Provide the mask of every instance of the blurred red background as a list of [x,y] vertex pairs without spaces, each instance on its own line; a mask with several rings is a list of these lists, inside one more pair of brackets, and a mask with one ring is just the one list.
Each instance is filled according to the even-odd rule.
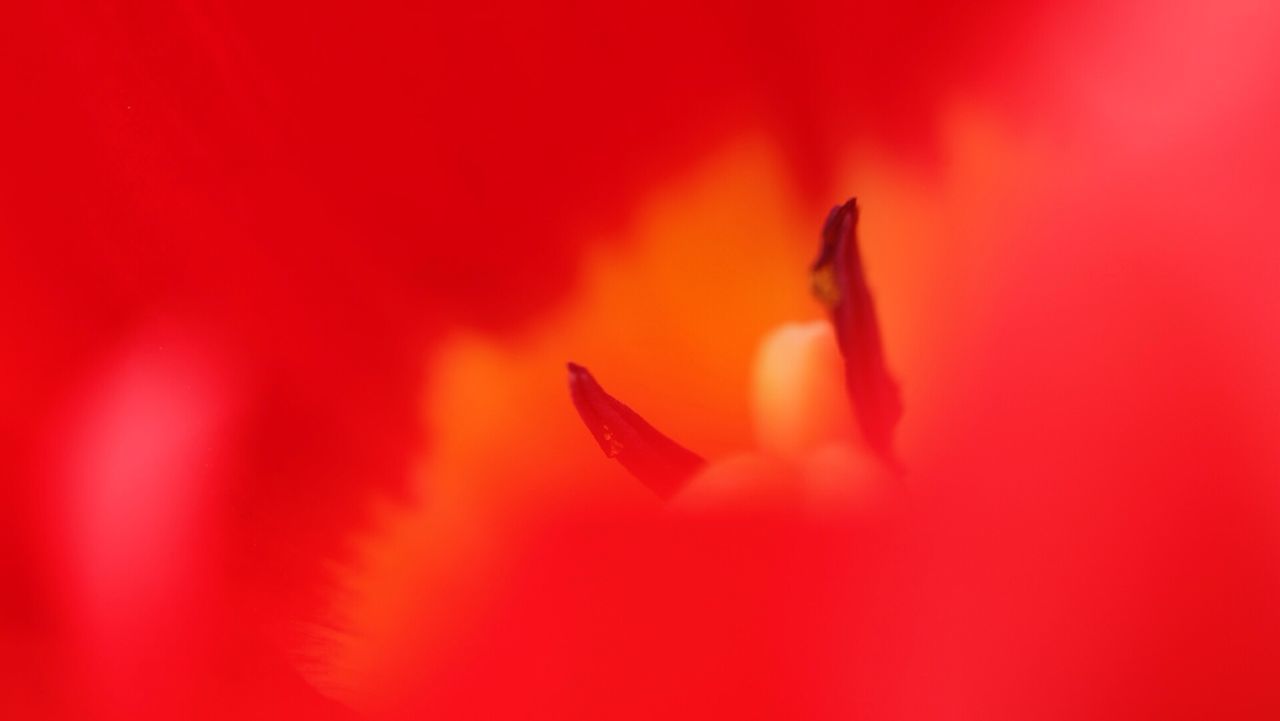
[[[0,701],[16,718],[345,717],[349,714],[494,717],[1274,718],[1280,704],[1276,470],[1277,222],[1280,12],[1266,2],[957,3],[901,3],[325,4],[54,2],[10,9],[3,50],[7,104],[0,216],[0,471]],[[754,338],[808,307],[802,277],[826,207],[855,193],[863,199],[869,260],[893,363],[907,391],[906,460],[921,491],[908,508],[815,524],[785,508],[692,521],[661,517],[601,458],[558,397],[562,359],[578,353],[655,422],[712,456],[749,444],[745,380]],[[348,598],[413,598],[434,630],[395,627],[415,610],[386,612],[407,650],[361,640],[362,620],[334,617]],[[382,553],[429,566],[429,582],[360,574]],[[360,689],[341,665],[356,656],[394,678]],[[379,527],[434,524],[404,552]],[[321,644],[312,624],[339,626]]]

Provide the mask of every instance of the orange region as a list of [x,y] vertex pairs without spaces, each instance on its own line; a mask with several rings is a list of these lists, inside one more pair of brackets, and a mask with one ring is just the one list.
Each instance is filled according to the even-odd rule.
[[[564,363],[570,359],[589,367],[605,388],[678,442],[712,460],[754,447],[748,384],[759,340],[782,323],[823,317],[821,309],[808,295],[808,271],[826,208],[809,208],[798,198],[775,146],[752,136],[725,146],[684,177],[677,178],[639,202],[623,242],[600,244],[582,262],[577,287],[560,307],[517,335],[498,337],[461,332],[438,348],[429,364],[425,409],[432,436],[420,470],[419,501],[410,507],[383,507],[378,531],[358,541],[357,564],[338,572],[346,592],[334,606],[334,624],[342,630],[322,637],[318,682],[358,705],[376,705],[382,683],[394,684],[408,657],[465,640],[467,619],[483,614],[485,594],[502,572],[518,527],[558,507],[582,503],[605,507],[657,508],[653,495],[600,452],[568,400]],[[996,122],[973,111],[957,110],[945,124],[946,164],[934,174],[914,173],[872,148],[853,149],[842,187],[863,205],[863,251],[884,331],[888,359],[907,400],[900,445],[908,459],[925,432],[932,396],[946,393],[947,364],[965,357],[965,330],[981,318],[984,300],[1001,269],[994,263],[1017,220],[1005,212],[1021,206],[1045,171],[1032,144],[1015,144]]]

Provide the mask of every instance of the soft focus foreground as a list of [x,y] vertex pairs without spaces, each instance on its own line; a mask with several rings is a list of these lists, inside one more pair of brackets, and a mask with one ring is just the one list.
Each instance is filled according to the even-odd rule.
[[[956,10],[928,4],[617,10],[384,8],[347,15],[182,4],[164,9],[40,6],[15,42],[10,168],[0,209],[4,328],[11,351],[0,356],[3,581],[0,709],[27,718],[654,718],[1276,718],[1280,708],[1280,537],[1276,216],[1280,9],[1245,1],[1093,3]],[[826,397],[822,357],[758,349],[786,324],[821,318],[805,281],[825,208],[855,192],[863,208],[863,253],[905,410],[897,442],[907,476],[886,491]],[[565,359],[586,362],[614,394],[714,464],[668,508],[601,455],[564,395]],[[790,392],[760,379],[775,365],[800,367]]]

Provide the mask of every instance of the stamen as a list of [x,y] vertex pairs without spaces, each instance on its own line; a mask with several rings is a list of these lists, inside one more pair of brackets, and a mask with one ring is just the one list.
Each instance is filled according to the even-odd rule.
[[896,468],[892,450],[893,433],[903,411],[898,387],[888,371],[884,357],[881,336],[872,296],[866,281],[856,233],[859,211],[856,199],[851,199],[830,212],[823,228],[821,252],[812,267],[811,281],[813,293],[828,309],[844,359],[847,391],[861,430],[869,446]]
[[570,393],[577,412],[607,457],[614,458],[633,475],[664,499],[672,497],[705,463],[701,457],[676,443],[658,431],[630,408],[605,392],[586,368],[571,362],[568,364]]

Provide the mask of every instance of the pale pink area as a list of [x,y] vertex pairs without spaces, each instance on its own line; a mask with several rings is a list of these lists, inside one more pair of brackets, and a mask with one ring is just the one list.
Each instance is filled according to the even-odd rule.
[[211,646],[207,631],[224,563],[217,528],[222,490],[218,486],[234,403],[234,386],[216,357],[191,336],[166,329],[140,333],[117,352],[102,359],[73,396],[55,442],[61,497],[66,582],[80,667],[97,712],[123,717],[162,705],[166,694],[182,692],[181,685],[199,682],[195,660]]

